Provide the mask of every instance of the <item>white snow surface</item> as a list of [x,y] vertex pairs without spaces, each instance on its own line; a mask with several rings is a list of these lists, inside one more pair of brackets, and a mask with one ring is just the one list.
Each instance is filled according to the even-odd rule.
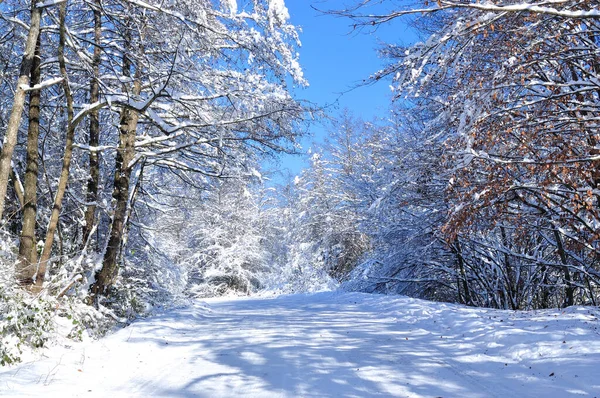
[[585,307],[529,312],[502,311],[431,302],[398,296],[381,296],[356,293],[328,292],[275,297],[209,299],[139,321],[101,340],[48,350],[42,359],[7,368],[0,368],[0,397],[54,396],[67,397],[420,397],[600,397],[600,329],[598,308]]

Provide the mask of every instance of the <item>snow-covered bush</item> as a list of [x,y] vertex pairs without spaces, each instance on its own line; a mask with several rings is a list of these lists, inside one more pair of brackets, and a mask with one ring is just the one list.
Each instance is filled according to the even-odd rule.
[[[140,248],[134,255],[129,251],[126,263],[128,267],[137,267],[138,271],[131,273],[124,269],[124,280],[132,281],[142,286],[132,290],[139,296],[139,291],[154,289],[156,295],[164,286],[162,302],[167,302],[184,295],[188,297],[211,297],[231,294],[244,295],[253,293],[264,287],[265,275],[273,272],[274,264],[269,246],[274,238],[269,235],[275,232],[270,225],[271,215],[268,204],[269,200],[260,182],[260,175],[253,169],[249,174],[243,170],[237,170],[234,177],[220,180],[198,180],[195,187],[178,187],[182,195],[173,200],[168,192],[159,192],[153,196],[163,204],[158,211],[148,212],[147,225],[153,227],[145,231],[136,230]],[[160,268],[152,265],[161,263]]]
[[[24,355],[53,344],[58,344],[67,340],[82,340],[84,336],[99,337],[103,335],[115,325],[114,320],[84,302],[89,284],[87,279],[93,272],[93,258],[79,257],[66,262],[52,277],[42,291],[35,293],[20,287],[14,280],[14,267],[15,257],[13,251],[3,249],[0,255],[3,261],[0,284],[0,365],[8,365],[20,361]],[[0,247],[9,247],[11,243],[6,234],[0,241]]]
[[330,155],[323,153],[314,153],[311,158],[311,167],[296,177],[293,183],[288,189],[289,193],[282,201],[283,214],[280,218],[285,220],[280,229],[285,230],[286,253],[280,262],[292,290],[308,291],[329,288],[346,279],[370,247],[369,237],[359,230],[359,216],[343,192],[342,165],[330,159]]
[[59,299],[43,294],[33,295],[17,288],[0,287],[0,365],[6,365],[20,361],[23,354],[53,344],[59,343],[67,339],[80,341],[86,336],[99,337],[106,333],[114,324],[101,313],[77,299],[65,297]]
[[324,291],[333,290],[337,288],[338,282],[330,276],[323,265],[323,261],[316,256],[314,251],[310,250],[310,247],[305,245],[295,249],[287,262],[280,264],[276,272],[266,275],[264,280],[265,290],[280,294],[287,294]]
[[53,309],[51,303],[40,298],[30,297],[24,293],[14,290],[10,291],[5,288],[0,288],[0,364],[4,365],[18,362],[25,347],[38,348],[43,346],[50,337],[54,328],[52,318]]
[[183,298],[186,281],[185,271],[171,260],[167,254],[161,251],[158,242],[153,248],[138,238],[144,233],[136,229],[136,238],[132,239],[127,249],[128,255],[124,260],[124,264],[121,270],[121,275],[114,287],[113,293],[108,300],[104,301],[105,305],[115,312],[116,316],[130,320],[138,316],[146,316],[156,309],[175,304]]

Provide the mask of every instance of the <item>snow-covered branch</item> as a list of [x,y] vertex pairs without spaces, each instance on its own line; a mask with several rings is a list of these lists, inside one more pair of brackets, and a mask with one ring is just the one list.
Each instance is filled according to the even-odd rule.
[[42,82],[33,86],[27,86],[25,85],[21,87],[23,91],[27,92],[37,90],[41,90],[52,86],[56,84],[61,83],[65,79],[62,77],[58,77],[50,79],[49,79]]

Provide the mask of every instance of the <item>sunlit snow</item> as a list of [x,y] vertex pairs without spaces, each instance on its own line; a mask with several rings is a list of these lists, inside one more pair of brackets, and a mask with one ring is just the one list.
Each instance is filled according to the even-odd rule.
[[400,297],[335,292],[306,295],[238,299],[222,298],[200,302],[137,322],[100,341],[63,348],[55,347],[45,358],[0,370],[0,396],[123,397],[385,397],[538,397],[599,396],[598,372],[600,361],[599,309],[586,307],[530,312],[516,312],[473,308]]

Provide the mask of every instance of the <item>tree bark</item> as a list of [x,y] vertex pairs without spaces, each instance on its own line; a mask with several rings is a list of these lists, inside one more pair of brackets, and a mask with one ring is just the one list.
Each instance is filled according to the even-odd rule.
[[564,277],[565,285],[565,299],[563,304],[565,308],[566,307],[574,305],[574,295],[575,287],[573,286],[571,276],[568,265],[568,258],[566,253],[564,247],[559,231],[555,228],[553,228],[553,231],[555,238],[560,259],[563,265],[562,269]]
[[[37,209],[37,190],[38,166],[38,146],[40,118],[40,90],[34,90],[30,92],[29,119],[27,145],[27,163],[25,176],[23,202],[23,218],[19,249],[19,261],[17,265],[16,275],[20,284],[31,285],[36,272],[37,262],[36,242],[35,233]],[[39,34],[38,36],[34,59],[31,72],[31,84],[35,85],[41,82],[40,64],[41,42]]]
[[40,30],[41,16],[41,9],[36,7],[37,1],[32,1],[30,27],[26,41],[24,54],[21,62],[21,66],[13,101],[13,105],[4,137],[4,142],[0,156],[0,221],[2,218],[4,210],[12,158],[15,146],[17,142],[17,136],[21,121],[22,114],[25,101],[26,90],[29,86],[30,75],[35,55],[35,49]]
[[[518,279],[515,274],[515,272],[511,264],[509,256],[505,250],[503,255],[504,259],[504,269],[506,288],[506,292],[508,295],[507,299],[512,310],[518,310],[519,308],[518,298],[519,292]],[[505,229],[502,225],[500,228],[502,243],[505,248],[508,249],[509,242],[506,233]]]
[[[99,295],[106,295],[118,275],[117,261],[123,239],[126,223],[127,212],[129,201],[129,189],[131,173],[131,164],[135,154],[135,141],[139,112],[125,106],[121,112],[119,134],[119,145],[116,155],[116,161],[113,191],[112,195],[115,201],[115,205],[109,238],[104,256],[101,270],[95,274],[95,281],[90,290],[92,302],[96,301]],[[123,60],[123,74],[126,78],[130,77],[131,62],[125,54]],[[138,75],[134,82],[133,95],[138,96],[141,92],[141,83]]]
[[[99,181],[99,153],[96,151],[89,151],[89,169],[90,175],[87,185],[87,194],[86,198],[87,206],[85,213],[85,224],[82,236],[82,247],[86,244],[95,221],[96,209],[97,205]],[[101,59],[101,33],[102,25],[100,7],[100,0],[96,0],[94,7],[94,39],[93,74],[90,86],[90,104],[99,101],[99,70]],[[90,113],[89,138],[89,147],[95,147],[99,145],[100,128],[99,119],[99,110],[95,110]]]
[[14,167],[11,167],[11,170],[9,174],[9,179],[13,181],[13,185],[17,199],[19,202],[19,207],[23,209],[24,203],[24,189],[19,178],[17,173]]
[[[459,268],[460,275],[459,279],[462,283],[464,294],[464,300],[463,304],[472,305],[471,292],[470,294],[469,284],[464,264],[464,260],[461,247],[460,242],[457,237],[455,241],[455,253],[457,257],[457,260]],[[460,285],[457,285],[457,289],[459,294],[459,303],[461,298],[460,289]]]
[[[144,174],[145,160],[146,159],[142,160],[139,168],[139,172],[133,190],[129,196],[129,203],[127,213],[125,219],[125,225],[122,237],[120,252],[122,254],[125,247],[127,244],[128,239],[131,225],[130,226],[129,220],[131,219],[134,208],[137,195],[141,187],[143,180]],[[122,259],[122,255],[120,256]]]
[[44,281],[48,261],[50,257],[55,233],[58,225],[62,204],[68,181],[70,172],[70,165],[72,157],[75,129],[76,125],[73,122],[74,111],[72,94],[70,88],[64,55],[66,30],[65,24],[66,12],[66,2],[62,2],[59,7],[60,23],[60,36],[58,50],[59,69],[63,79],[62,84],[66,99],[67,105],[67,129],[65,147],[62,168],[56,193],[52,213],[48,225],[44,247],[41,256],[36,281],[36,286],[41,287]]

